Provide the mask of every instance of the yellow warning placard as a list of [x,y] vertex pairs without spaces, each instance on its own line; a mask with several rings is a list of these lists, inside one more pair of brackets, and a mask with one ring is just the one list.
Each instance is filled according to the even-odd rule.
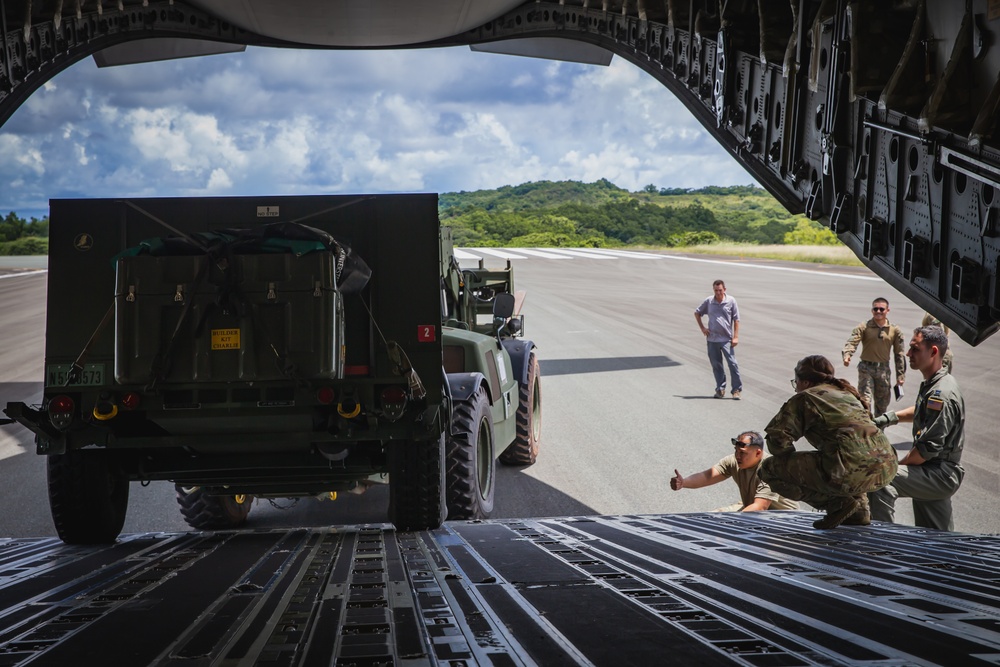
[[240,329],[211,329],[211,349],[214,350],[240,349]]

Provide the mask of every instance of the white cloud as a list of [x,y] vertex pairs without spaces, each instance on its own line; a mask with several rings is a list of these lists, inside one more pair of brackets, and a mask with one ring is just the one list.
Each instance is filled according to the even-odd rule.
[[220,168],[217,168],[212,170],[206,189],[210,192],[215,193],[221,192],[227,190],[232,187],[232,182],[224,170]]
[[[0,173],[11,175],[21,174],[23,177],[32,174],[36,176],[43,176],[46,172],[44,158],[42,152],[32,140],[9,134],[0,134],[0,156],[4,156],[0,163]],[[23,174],[25,170],[29,174]]]
[[79,165],[83,166],[87,166],[90,160],[87,154],[85,145],[78,143],[74,143],[75,151],[77,155],[76,161]]
[[105,69],[83,60],[41,88],[0,132],[0,208],[12,205],[23,215],[44,215],[47,198],[66,196],[167,196],[193,192],[224,194],[473,190],[542,179],[591,181],[603,178],[635,191],[648,183],[680,188],[753,181],[663,86],[620,58],[603,68],[450,49],[395,52],[322,52],[248,48],[247,53]]

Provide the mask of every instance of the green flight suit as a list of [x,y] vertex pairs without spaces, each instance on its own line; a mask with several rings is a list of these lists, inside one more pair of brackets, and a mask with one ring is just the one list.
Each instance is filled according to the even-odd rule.
[[[897,470],[897,455],[885,435],[878,429],[861,403],[854,395],[831,384],[820,384],[795,394],[781,408],[765,429],[767,446],[772,456],[762,462],[758,475],[776,492],[792,500],[800,500],[825,511],[832,503],[835,507],[844,497],[853,497],[863,502],[862,494],[882,488],[892,480]],[[793,443],[803,436],[817,451],[795,451]]]
[[915,526],[954,531],[951,496],[958,490],[964,477],[964,470],[960,464],[964,441],[965,410],[963,397],[953,376],[944,367],[921,384],[915,405],[913,427],[913,445],[926,461],[920,465],[900,466],[897,475],[887,487],[869,495],[872,519],[893,522],[895,501],[900,497],[912,497]]

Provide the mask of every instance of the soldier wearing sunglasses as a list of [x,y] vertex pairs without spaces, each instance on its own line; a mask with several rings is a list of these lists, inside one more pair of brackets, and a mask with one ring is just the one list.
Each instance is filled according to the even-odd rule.
[[883,414],[889,406],[892,387],[892,378],[889,363],[891,355],[894,362],[896,374],[896,385],[901,387],[904,383],[906,366],[905,341],[902,330],[888,321],[889,305],[885,298],[876,298],[872,304],[872,318],[854,328],[842,351],[844,366],[849,366],[852,357],[860,344],[861,348],[861,358],[858,364],[858,391],[873,409],[875,415]]
[[760,433],[753,431],[746,431],[731,440],[735,451],[708,469],[685,477],[675,469],[675,476],[670,479],[671,490],[678,491],[684,488],[694,489],[712,485],[731,478],[739,489],[741,500],[728,506],[718,508],[712,511],[753,511],[787,509],[798,509],[797,503],[777,494],[765,483],[761,481],[757,473],[764,456],[764,439]]

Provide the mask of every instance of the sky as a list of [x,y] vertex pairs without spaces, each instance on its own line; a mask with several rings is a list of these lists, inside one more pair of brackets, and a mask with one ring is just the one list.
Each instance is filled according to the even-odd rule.
[[592,182],[604,178],[626,189],[751,184],[755,180],[717,143],[666,88],[620,57],[606,67],[475,52],[465,48],[388,51],[309,51],[249,47],[246,52],[99,69],[90,57],[65,70],[33,94],[0,130],[0,216],[12,211],[25,218],[47,216],[49,198],[474,191],[539,180]]

